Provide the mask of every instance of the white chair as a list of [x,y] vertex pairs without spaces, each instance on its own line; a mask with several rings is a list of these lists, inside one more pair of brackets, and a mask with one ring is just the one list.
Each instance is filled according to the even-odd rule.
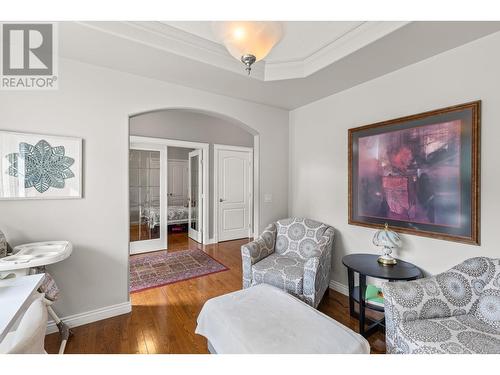
[[48,316],[43,294],[38,294],[23,316],[16,331],[10,332],[0,344],[0,353],[9,354],[46,354],[44,347],[44,342],[46,331]]

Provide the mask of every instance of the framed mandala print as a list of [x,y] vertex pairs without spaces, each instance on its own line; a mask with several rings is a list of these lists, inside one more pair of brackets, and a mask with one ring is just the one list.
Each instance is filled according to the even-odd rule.
[[382,229],[386,223],[394,230],[398,232],[476,245],[480,245],[480,109],[481,101],[467,103],[351,129],[348,133],[349,149],[349,224]]
[[69,199],[82,197],[82,139],[79,138],[0,131],[0,199]]

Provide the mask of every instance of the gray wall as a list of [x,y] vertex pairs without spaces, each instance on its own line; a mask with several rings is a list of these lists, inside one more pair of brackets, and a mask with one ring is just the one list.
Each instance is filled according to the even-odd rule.
[[340,93],[302,107],[291,112],[290,121],[290,210],[292,214],[310,217],[333,225],[337,230],[335,250],[333,279],[342,284],[347,285],[347,274],[340,260],[346,254],[363,252],[380,253],[379,249],[372,245],[374,230],[347,224],[348,206],[348,160],[347,129],[475,100],[482,99],[481,190],[481,247],[403,234],[403,247],[395,253],[398,257],[416,264],[429,273],[434,274],[445,270],[468,258],[478,256],[500,257],[498,229],[500,178],[500,163],[498,141],[500,137],[500,91],[498,85],[500,81],[500,32],[489,36]]
[[[288,111],[142,77],[65,59],[59,59],[60,89],[48,91],[0,91],[0,129],[21,132],[82,137],[84,141],[83,154],[83,199],[0,201],[0,227],[12,246],[23,243],[59,239],[71,240],[75,247],[70,259],[48,267],[61,287],[61,298],[54,305],[56,311],[63,316],[87,313],[86,318],[93,319],[120,313],[129,306],[128,278],[129,238],[128,187],[129,115],[165,108],[195,108],[208,112],[220,113],[243,123],[260,135],[261,174],[260,231],[267,223],[287,215],[288,127]],[[274,198],[272,203],[263,202],[264,193],[272,193]],[[276,170],[284,171],[285,177],[276,178]],[[94,310],[102,311],[95,316]]]
[[248,131],[244,129],[238,124],[234,122],[216,117],[201,113],[183,110],[166,110],[148,113],[135,116],[130,119],[130,134],[132,135],[200,142],[209,143],[209,237],[213,238],[213,229],[214,225],[213,220],[214,181],[213,177],[214,163],[214,159],[213,144],[220,144],[253,147],[254,136]]

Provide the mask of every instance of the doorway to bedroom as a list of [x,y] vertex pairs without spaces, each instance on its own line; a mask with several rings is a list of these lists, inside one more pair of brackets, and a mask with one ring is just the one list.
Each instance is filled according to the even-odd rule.
[[201,218],[202,186],[201,187],[202,177],[201,159],[202,150],[189,148],[177,147],[168,147],[167,160],[167,248],[171,248],[173,244],[187,243],[189,237],[200,244],[202,241]]
[[162,250],[167,250],[174,245],[188,244],[188,238],[201,244],[205,242],[203,234],[207,232],[205,214],[207,203],[205,198],[208,187],[208,172],[204,166],[204,161],[208,156],[208,144],[137,136],[130,136],[129,163],[129,193],[130,231],[130,255]]
[[191,110],[171,109],[138,114],[129,118],[130,142],[129,173],[130,177],[130,234],[129,287],[131,293],[162,286],[227,270],[226,266],[207,254],[218,247],[217,242],[252,238],[257,220],[254,187],[259,185],[257,177],[258,145],[258,137],[245,129],[243,125],[233,120]]

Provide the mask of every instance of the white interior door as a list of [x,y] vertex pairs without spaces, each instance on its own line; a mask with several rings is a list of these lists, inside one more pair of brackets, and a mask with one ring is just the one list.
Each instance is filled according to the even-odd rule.
[[168,202],[169,206],[181,206],[185,205],[188,197],[188,160],[168,160]]
[[188,200],[189,204],[188,217],[188,233],[189,237],[202,244],[202,217],[203,219],[202,210],[203,205],[202,202],[203,197],[202,184],[203,179],[202,176],[202,150],[197,149],[189,153],[188,174]]
[[167,249],[166,232],[166,177],[166,146],[160,145],[131,143],[129,154],[129,198],[130,226],[130,254]]
[[251,167],[252,163],[252,151],[218,149],[217,163],[217,172],[218,176],[217,187],[217,197],[216,201],[218,214],[218,221],[217,225],[218,235],[218,240],[222,241],[250,237],[251,235],[251,204],[252,200],[251,177],[253,172]]

